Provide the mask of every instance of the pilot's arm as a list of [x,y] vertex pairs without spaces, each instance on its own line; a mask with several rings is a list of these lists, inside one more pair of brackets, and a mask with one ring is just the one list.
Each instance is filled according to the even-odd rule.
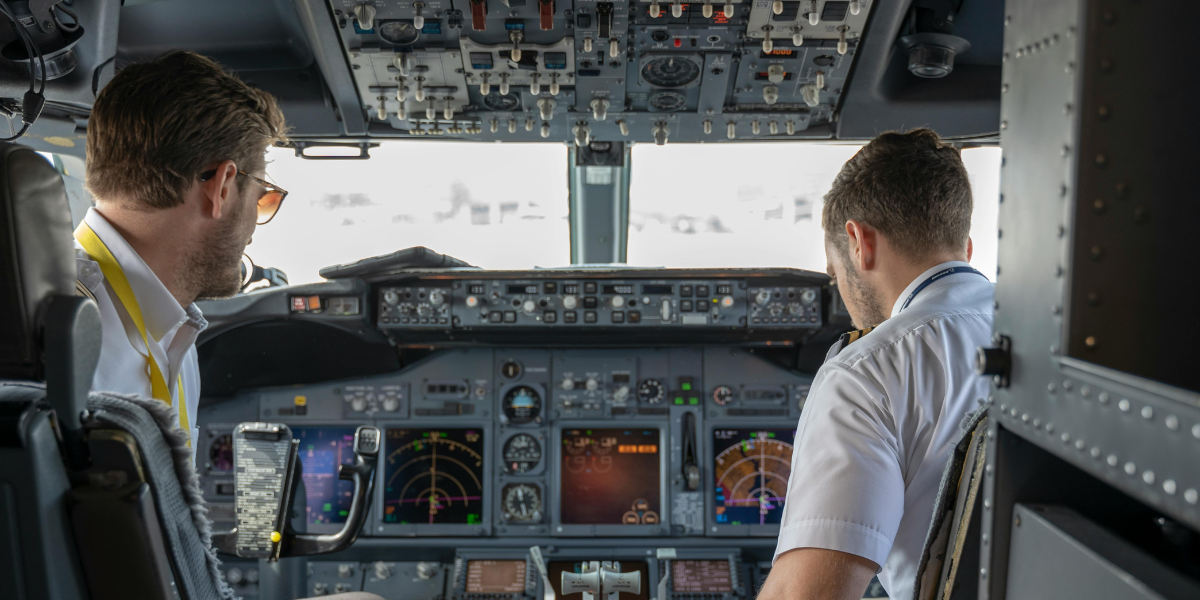
[[885,395],[876,384],[861,374],[840,364],[825,364],[815,381],[798,428],[774,565],[758,600],[785,600],[816,598],[860,599],[872,578],[886,562],[904,510],[905,483],[900,464],[899,436]]

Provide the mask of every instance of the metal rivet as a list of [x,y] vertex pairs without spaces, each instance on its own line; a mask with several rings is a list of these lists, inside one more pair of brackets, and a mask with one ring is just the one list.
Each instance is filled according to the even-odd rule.
[[1015,526],[1019,527],[1021,524],[1021,520],[1019,515],[1017,515],[1014,520]]
[[1198,493],[1196,489],[1192,488],[1184,491],[1184,497],[1186,501],[1190,504],[1196,504],[1198,499],[1200,499],[1200,493]]
[[1000,129],[1004,130],[1007,129],[1008,125],[1007,121],[1005,120],[1003,121],[1002,121],[1000,125]]
[[986,579],[987,575],[987,569],[985,568],[981,568],[980,571],[980,575],[981,579]]
[[1065,390],[1070,391],[1073,387],[1073,382],[1070,380],[1064,380],[1062,385],[1064,389]]
[[1059,225],[1057,232],[1059,238],[1061,238],[1065,236],[1066,230],[1065,226],[1061,225]]
[[1090,255],[1092,259],[1098,261],[1103,257],[1103,250],[1101,246],[1095,244],[1090,250]]
[[1062,307],[1059,305],[1054,305],[1051,310],[1053,315],[1060,315],[1062,312]]
[[1098,344],[1097,340],[1095,336],[1089,336],[1085,338],[1085,346],[1089,349],[1095,349]]
[[1082,451],[1086,446],[1084,440],[1080,439],[1075,441],[1075,445],[1076,449]]
[[1040,423],[1041,425],[1040,419],[1034,419],[1032,424],[1035,429],[1040,428]]
[[1123,412],[1128,412],[1130,409],[1130,402],[1126,399],[1121,399],[1118,403],[1118,408]]
[[1056,355],[1059,353],[1060,349],[1058,345],[1054,344],[1050,346],[1049,351],[1051,354]]
[[1094,292],[1090,292],[1087,297],[1087,301],[1089,305],[1094,307],[1100,305],[1100,297],[1098,293]]
[[994,439],[994,432],[990,430],[989,430],[987,434],[988,439]]
[[1096,199],[1093,204],[1093,212],[1098,215],[1103,214],[1105,210],[1106,206],[1103,200]]
[[1168,479],[1163,481],[1163,491],[1169,495],[1174,495],[1176,491],[1177,487],[1175,481]]
[[1063,443],[1067,443],[1070,441],[1071,437],[1069,433],[1065,432],[1061,434],[1060,438]]
[[1099,447],[1093,447],[1089,452],[1093,459],[1094,458],[1099,458],[1101,451]]
[[1074,68],[1074,62],[1069,62],[1064,66],[1065,73],[1069,74],[1073,72]]
[[1029,421],[1029,417],[1028,413],[1025,413],[1021,415],[1021,420],[1023,423],[1027,423]]
[[1104,154],[1097,154],[1095,158],[1095,163],[1097,167],[1104,167],[1107,163],[1107,156]]
[[[1070,103],[1065,103],[1063,110],[1064,115],[1070,115],[1073,110],[1073,105]],[[1063,151],[1063,155],[1065,156],[1068,150],[1068,147],[1064,146]]]
[[1007,405],[1005,404],[1001,404],[1000,407],[1000,411],[1003,412],[1007,412]]
[[1110,398],[1109,394],[1106,392],[1102,392],[1098,395],[1098,399],[1101,404],[1106,404],[1109,402]]
[[1008,85],[1007,83],[1002,85],[1002,93],[1006,93],[1008,92],[1010,88],[1009,83]]
[[1153,418],[1154,413],[1153,408],[1149,406],[1144,406],[1141,411],[1141,415],[1148,420]]
[[986,509],[990,509],[991,507],[991,503],[989,499],[985,499],[984,502],[984,508]]
[[1179,421],[1177,417],[1173,415],[1169,415],[1163,420],[1167,428],[1172,431],[1178,430],[1179,426]]
[[993,466],[989,464],[985,466],[985,470],[986,474],[991,475],[993,472]]
[[1109,114],[1109,110],[1105,105],[1100,105],[1097,110],[1098,116],[1102,119],[1107,118]]
[[1046,428],[1047,433],[1051,434],[1054,432],[1055,428],[1053,424],[1051,423],[1047,423]]
[[1081,387],[1079,392],[1082,397],[1086,398],[1090,396],[1091,392],[1090,387],[1085,385]]
[[1191,430],[1192,434],[1195,438],[1200,439],[1200,424],[1197,424],[1193,426]]
[[1052,382],[1051,382],[1047,384],[1047,388],[1048,392],[1053,393],[1056,391],[1056,387],[1054,383]]
[[1118,457],[1114,454],[1110,454],[1106,459],[1107,464],[1114,467],[1118,464]]
[[1136,467],[1135,463],[1131,462],[1126,462],[1124,466],[1124,470],[1127,474],[1133,476],[1136,472]]
[[1016,408],[1012,408],[1010,412],[1011,415],[1014,419],[1017,415],[1018,411]]
[[1015,53],[1015,57],[1017,58],[1021,58],[1024,54],[1024,50],[1022,49],[1018,49]]
[[1153,485],[1155,481],[1155,475],[1153,471],[1148,470],[1143,473],[1142,479],[1145,483],[1149,485]]

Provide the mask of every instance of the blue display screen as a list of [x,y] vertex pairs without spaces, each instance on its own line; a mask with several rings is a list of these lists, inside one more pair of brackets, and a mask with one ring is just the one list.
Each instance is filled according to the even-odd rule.
[[714,465],[715,523],[722,525],[763,525],[780,523],[785,502],[795,434],[795,428],[781,429],[745,428],[741,429],[718,429],[713,431]]
[[311,524],[339,524],[345,522],[352,502],[353,482],[338,479],[337,471],[340,464],[354,464],[353,441],[356,428],[350,427],[292,427],[293,437],[299,441],[298,453],[303,469],[302,479],[305,487],[307,522]]

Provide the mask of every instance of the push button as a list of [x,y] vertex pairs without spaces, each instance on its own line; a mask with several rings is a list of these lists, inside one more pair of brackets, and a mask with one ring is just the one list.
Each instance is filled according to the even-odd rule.
[[576,323],[577,319],[577,313],[574,311],[564,311],[564,323]]
[[584,323],[597,323],[597,313],[594,311],[585,311],[584,316]]

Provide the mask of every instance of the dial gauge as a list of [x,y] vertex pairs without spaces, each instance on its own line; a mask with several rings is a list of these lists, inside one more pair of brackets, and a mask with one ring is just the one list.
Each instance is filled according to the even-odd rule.
[[511,473],[525,473],[536,467],[542,458],[542,450],[539,442],[530,434],[519,434],[506,441],[503,450],[503,458],[506,470]]
[[534,485],[521,483],[506,485],[502,491],[503,517],[510,522],[535,522],[541,520],[542,508],[541,493],[540,488]]
[[661,56],[647,62],[642,68],[641,74],[645,81],[656,87],[678,87],[686,85],[696,79],[700,74],[700,66],[694,61],[683,57],[667,56]]
[[413,44],[419,38],[421,31],[416,28],[411,20],[393,20],[380,23],[378,27],[378,33],[379,37],[390,44],[400,46],[405,46]]
[[212,443],[209,450],[209,462],[213,470],[220,471],[231,471],[233,468],[233,447],[231,435],[228,434],[217,437]]
[[659,380],[653,379],[646,379],[641,382],[637,391],[639,400],[644,403],[649,404],[658,404],[663,400],[665,393],[665,387]]
[[504,395],[502,402],[503,410],[510,423],[517,425],[525,424],[536,420],[540,417],[541,405],[541,397],[537,390],[529,386],[515,386]]
[[651,95],[649,99],[649,104],[655,111],[672,112],[680,110],[684,108],[686,104],[686,96],[680,93],[672,91],[658,91]]
[[721,385],[714,389],[712,396],[714,402],[719,405],[724,406],[729,404],[734,399],[734,392],[729,386]]
[[500,112],[506,112],[515,110],[520,107],[520,100],[518,95],[514,94],[501,94],[497,91],[493,90],[482,99],[485,106],[490,110]]

